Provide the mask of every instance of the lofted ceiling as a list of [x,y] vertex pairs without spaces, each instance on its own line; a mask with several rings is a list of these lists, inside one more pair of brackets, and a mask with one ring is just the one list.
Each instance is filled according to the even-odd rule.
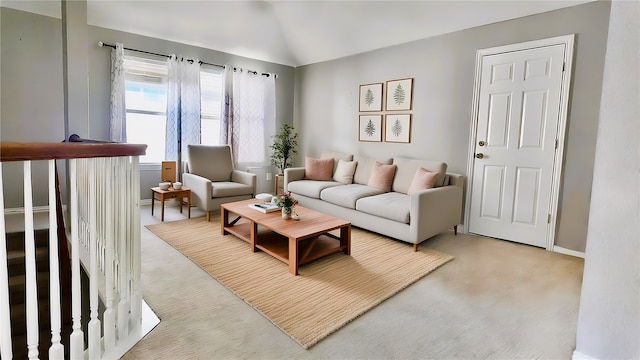
[[[87,24],[193,45],[289,66],[300,66],[334,59],[451,32],[585,3],[593,0],[436,1],[313,1],[309,0],[287,1],[268,0],[246,1],[219,1],[87,0]],[[61,18],[61,5],[59,0],[32,1],[28,0],[11,1],[3,0],[1,6]]]

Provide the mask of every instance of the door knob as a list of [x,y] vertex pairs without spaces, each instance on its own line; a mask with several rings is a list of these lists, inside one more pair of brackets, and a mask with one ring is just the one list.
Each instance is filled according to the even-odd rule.
[[481,159],[485,156],[484,155],[483,153],[479,153],[475,155],[476,158]]

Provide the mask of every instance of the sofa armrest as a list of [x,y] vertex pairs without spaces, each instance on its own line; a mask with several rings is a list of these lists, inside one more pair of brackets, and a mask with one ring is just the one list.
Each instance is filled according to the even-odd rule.
[[462,199],[463,195],[462,186],[451,185],[424,190],[411,194],[410,199],[411,203],[410,208],[410,231],[411,237],[418,243],[428,238],[460,223],[463,203]]
[[208,179],[195,174],[183,173],[182,180],[184,186],[191,189],[191,202],[196,206],[202,209],[206,209],[206,205],[208,200],[212,198],[212,182]]
[[289,168],[285,169],[284,174],[284,181],[283,188],[286,192],[287,191],[287,187],[289,182],[300,180],[303,180],[305,176],[305,168],[303,167],[297,167],[295,168]]
[[256,192],[256,186],[257,176],[256,174],[238,170],[233,170],[231,174],[231,181],[244,184],[252,187],[252,197]]

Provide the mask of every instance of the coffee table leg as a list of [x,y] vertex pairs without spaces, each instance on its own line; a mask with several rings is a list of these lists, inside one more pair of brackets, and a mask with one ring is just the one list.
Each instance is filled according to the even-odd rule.
[[187,200],[188,200],[187,204],[188,214],[188,218],[190,218],[190,213],[191,195],[190,190],[187,194]]
[[258,224],[252,221],[252,224],[250,232],[250,244],[251,250],[252,252],[256,252],[257,248],[256,248],[258,229]]
[[221,217],[221,233],[222,235],[226,235],[226,233],[225,228],[229,225],[228,221],[229,213],[226,209],[223,208],[221,212],[222,212]]
[[343,249],[343,253],[347,255],[350,255],[350,240],[351,230],[350,232],[351,225],[347,225],[347,226],[341,228],[340,231],[340,245]]
[[289,237],[289,271],[294,275],[298,275],[298,251],[299,251],[297,239]]
[[154,204],[155,198],[155,194],[152,190],[152,203],[151,213],[152,217],[154,213]]

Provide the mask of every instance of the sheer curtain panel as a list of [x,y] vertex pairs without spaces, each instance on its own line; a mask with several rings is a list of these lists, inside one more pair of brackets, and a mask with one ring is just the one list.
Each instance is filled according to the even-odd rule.
[[122,43],[116,43],[115,48],[111,50],[111,83],[110,106],[110,140],[117,142],[127,142],[126,131],[126,114],[125,91],[125,73],[123,64],[124,62],[124,48]]
[[269,140],[275,132],[275,78],[272,73],[266,76],[246,71],[234,71],[229,67],[225,67],[224,88],[224,95],[225,103],[223,107],[221,137],[222,142],[231,145],[235,165],[240,164],[244,166],[267,166],[269,161],[265,154],[269,154]]
[[167,110],[165,159],[178,161],[178,175],[182,175],[182,159],[186,153],[187,146],[191,144],[200,144],[200,113],[201,109],[200,86],[200,64],[199,60],[178,59],[173,55],[167,60],[168,76],[167,99]]

